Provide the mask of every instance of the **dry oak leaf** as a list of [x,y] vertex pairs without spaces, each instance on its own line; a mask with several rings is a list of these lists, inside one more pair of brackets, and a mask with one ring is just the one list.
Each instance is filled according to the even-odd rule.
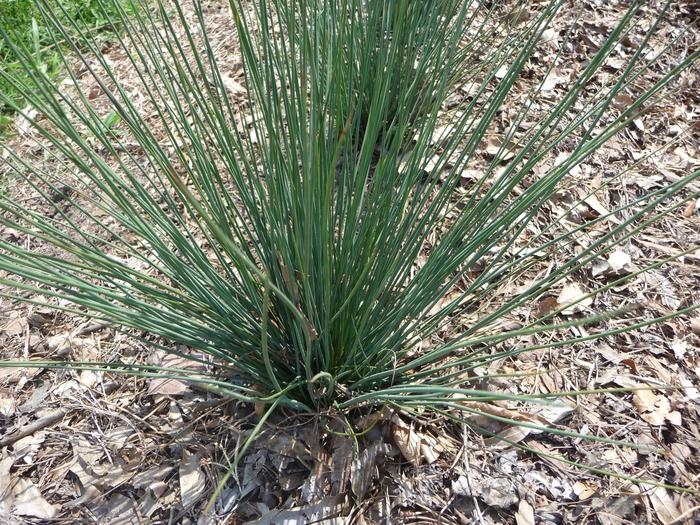
[[525,500],[520,500],[517,513],[515,515],[516,525],[535,525],[535,521],[534,510],[532,506]]
[[675,502],[671,494],[663,487],[644,485],[643,487],[647,490],[646,494],[652,507],[656,513],[657,518],[665,525],[670,525],[679,522],[682,514]]
[[29,480],[21,478],[17,479],[12,489],[13,505],[12,513],[16,515],[29,516],[41,519],[51,519],[55,517],[61,507],[60,505],[52,505],[43,497],[36,486]]
[[27,516],[47,520],[54,518],[61,508],[61,505],[51,505],[43,497],[36,486],[30,480],[13,476],[9,471],[17,458],[11,455],[0,459],[0,517]]
[[196,454],[192,454],[185,450],[183,454],[183,460],[179,468],[179,477],[181,497],[181,501],[184,508],[187,508],[195,504],[204,494],[206,482],[206,478],[199,465],[199,458]]
[[[470,418],[476,420],[476,424],[498,433],[493,437],[487,440],[490,446],[505,448],[521,441],[531,434],[540,433],[544,430],[527,426],[518,425],[517,421],[525,424],[545,428],[549,426],[571,410],[550,411],[544,415],[522,412],[501,407],[487,403],[468,401],[462,401],[463,405],[474,411]],[[499,431],[500,427],[505,423],[489,418],[489,416],[507,419],[516,422]]]
[[562,308],[561,314],[565,315],[571,315],[593,304],[593,297],[589,296],[580,284],[576,283],[570,283],[565,285],[557,298],[558,307]]
[[611,271],[615,273],[628,272],[633,270],[632,266],[632,260],[630,255],[625,252],[621,250],[617,250],[611,253],[607,261]]
[[633,392],[633,404],[640,414],[641,419],[654,426],[658,426],[662,425],[667,421],[675,425],[681,424],[681,418],[679,412],[671,410],[670,402],[666,396],[655,394],[651,389],[643,389],[644,385],[636,385],[643,388]]
[[412,426],[406,423],[397,415],[393,415],[391,419],[391,431],[394,441],[404,458],[418,466],[423,458],[429,464],[437,460],[437,455],[431,446],[430,440],[426,439],[423,435],[414,430]]
[[692,332],[696,335],[700,335],[700,318],[694,318],[690,320],[690,325]]
[[28,319],[24,316],[20,316],[18,317],[14,317],[4,324],[0,330],[9,336],[13,336],[20,335],[24,333],[28,325]]

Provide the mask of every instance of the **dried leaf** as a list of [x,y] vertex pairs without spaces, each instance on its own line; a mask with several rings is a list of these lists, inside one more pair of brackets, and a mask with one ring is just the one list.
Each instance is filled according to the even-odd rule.
[[439,454],[443,450],[437,440],[431,436],[426,435],[422,435],[421,454],[423,458],[427,464],[432,464],[438,460]]
[[15,460],[14,456],[10,455],[1,459],[0,462],[0,511],[9,512],[9,505],[7,505],[10,493],[11,481],[10,470]]
[[121,494],[116,494],[106,500],[102,499],[102,504],[91,508],[98,519],[98,523],[123,524],[139,523],[141,521],[136,513],[134,503],[128,496]]
[[18,410],[23,413],[32,414],[43,404],[49,393],[52,387],[51,383],[47,381],[43,382],[33,390],[28,400],[18,407]]
[[255,521],[255,525],[292,525],[318,523],[331,523],[341,525],[347,523],[343,518],[338,516],[341,510],[342,497],[338,495],[334,496],[327,496],[313,504],[299,507],[295,507],[289,510],[275,509],[268,512],[259,519]]
[[74,343],[70,335],[71,334],[59,334],[50,337],[47,339],[47,343],[49,350],[56,352],[58,356],[63,357],[70,355],[72,352],[74,347]]
[[685,360],[686,354],[689,350],[689,346],[687,341],[679,338],[675,338],[671,344],[671,348],[674,353],[675,358],[679,361]]
[[573,486],[574,491],[580,501],[585,500],[591,497],[596,491],[596,489],[580,481],[576,481]]
[[662,487],[653,486],[644,486],[647,491],[647,496],[658,518],[664,525],[669,524],[676,523],[682,514],[675,503],[672,497],[666,489]]
[[206,479],[204,473],[200,470],[199,459],[196,454],[192,454],[185,450],[183,460],[179,469],[179,478],[180,484],[181,500],[183,507],[188,508],[196,503],[203,495],[205,488],[205,483]]
[[[680,415],[679,413],[671,414],[670,401],[664,395],[657,395],[650,390],[644,389],[642,390],[635,390],[633,396],[633,403],[639,412],[642,419],[652,425],[657,426],[663,425],[666,420],[677,421]],[[636,385],[640,387],[644,385]]]
[[653,292],[657,294],[664,305],[672,309],[676,309],[680,307],[681,301],[678,297],[675,287],[668,278],[659,272],[649,272],[642,274],[642,278]]
[[682,379],[680,382],[682,386],[686,396],[688,400],[693,401],[700,399],[700,391],[694,384],[691,380],[687,379]]
[[43,519],[51,519],[55,517],[61,507],[60,505],[53,505],[48,503],[43,497],[36,486],[29,480],[20,478],[16,480],[12,488],[12,495],[14,500],[13,507],[13,514],[23,516],[28,516]]
[[690,325],[692,332],[696,335],[700,335],[700,318],[694,318],[690,320]]
[[579,283],[570,283],[566,284],[557,298],[558,307],[564,307],[561,313],[565,315],[571,315],[593,304],[593,297],[586,297],[587,293]]
[[2,326],[1,330],[9,336],[15,336],[20,335],[24,333],[28,325],[28,319],[24,316],[19,316],[11,319],[6,323]]
[[540,300],[538,304],[537,313],[537,317],[540,318],[545,316],[549,314],[558,308],[558,303],[556,298],[552,296],[548,296]]
[[340,493],[345,491],[345,488],[350,478],[351,468],[354,452],[353,444],[351,439],[343,436],[334,436],[332,443],[332,469],[331,480],[333,493]]
[[90,388],[97,384],[101,377],[101,372],[96,372],[88,370],[81,371],[78,379],[80,383],[87,388]]
[[[587,205],[601,216],[605,216],[609,215],[609,211],[600,201],[596,195],[590,195],[583,200]],[[613,216],[607,218],[613,222],[619,223],[619,220]]]
[[552,49],[556,49],[558,46],[558,33],[555,29],[551,27],[542,32],[540,39],[541,39],[542,43],[546,45]]
[[30,106],[26,106],[20,113],[17,118],[15,123],[15,127],[19,135],[26,135],[30,133],[34,128],[31,120],[38,116],[38,111]]
[[695,200],[689,202],[687,206],[684,210],[683,213],[683,217],[690,218],[695,212],[697,204]]
[[596,508],[601,510],[597,514],[597,518],[601,525],[626,525],[630,523],[630,518],[636,515],[635,509],[636,497],[620,497],[618,498],[595,498],[592,503],[592,507]]
[[46,436],[46,431],[39,431],[18,440],[12,445],[14,455],[16,459],[22,459],[27,464],[32,464],[34,454],[38,451]]
[[297,458],[311,458],[306,444],[296,436],[285,432],[276,432],[268,439],[267,448],[273,452],[285,456]]
[[621,93],[614,97],[612,104],[616,109],[623,111],[629,108],[634,102],[631,96]]
[[555,402],[537,407],[536,412],[537,415],[542,417],[549,423],[555,423],[560,421],[573,411],[573,407],[563,401],[561,402]]
[[527,446],[537,452],[542,454],[540,457],[542,461],[555,467],[565,472],[569,469],[569,465],[564,460],[565,458],[553,448],[542,442],[532,439],[527,442]]
[[396,415],[393,415],[391,422],[391,431],[394,442],[398,447],[404,458],[415,465],[419,465],[421,461],[421,446],[422,440],[420,436],[411,426],[407,424]]
[[[658,398],[651,389],[643,389],[634,391],[633,398],[633,402],[636,408],[641,412],[646,412],[653,411],[655,407]],[[637,385],[641,387],[643,385]]]
[[535,525],[534,508],[526,501],[522,499],[519,503],[517,513],[515,514],[516,524],[519,525]]
[[366,492],[370,482],[374,478],[375,472],[375,466],[377,453],[381,444],[374,444],[364,450],[360,453],[359,457],[354,460],[351,467],[351,474],[350,478],[352,491],[359,500],[363,498]]
[[6,417],[10,417],[15,414],[16,408],[16,402],[14,398],[8,398],[2,397],[0,400],[0,415]]
[[504,144],[499,137],[492,136],[487,139],[486,146],[484,150],[489,156],[494,157],[499,156],[497,161],[502,162],[512,159],[515,155],[514,149],[515,145],[510,142]]
[[610,270],[610,264],[605,260],[598,258],[593,261],[591,269],[591,275],[594,277],[604,274],[608,273]]
[[221,79],[224,86],[230,93],[234,95],[238,95],[246,93],[247,91],[244,85],[239,82],[228,73],[221,74]]
[[627,272],[632,270],[631,266],[632,260],[630,255],[621,250],[615,250],[609,257],[607,262],[608,262],[611,271],[616,273]]
[[311,470],[302,486],[301,495],[301,501],[304,503],[309,503],[317,501],[327,493],[330,483],[331,474],[329,469],[330,457],[327,452],[322,448],[318,442],[318,436],[316,433],[317,442],[313,448],[318,449],[314,455],[316,459]]
[[511,481],[504,477],[478,477],[476,475],[468,477],[462,476],[452,483],[452,491],[458,495],[477,497],[484,501],[487,505],[500,508],[508,508],[516,504],[519,499],[515,487]]
[[504,430],[498,432],[498,428],[502,427],[503,424],[489,419],[487,415],[492,415],[513,420],[514,421],[520,421],[545,427],[549,426],[549,421],[540,415],[512,410],[486,403],[476,402],[464,402],[463,404],[481,413],[470,416],[470,419],[476,419],[479,426],[486,426],[492,423],[499,427],[489,429],[497,433],[495,436],[487,440],[488,444],[495,447],[506,448],[525,439],[530,434],[543,432],[537,429],[518,425],[517,424],[509,426]]
[[386,443],[374,443],[360,453],[359,457],[354,460],[351,467],[350,479],[352,492],[361,500],[368,489],[370,481],[375,477],[376,471],[376,463],[379,455],[390,456],[396,450]]
[[[177,396],[189,391],[189,385],[184,382],[177,379],[159,378],[154,378],[149,381],[148,394],[153,395],[164,395]],[[191,369],[195,372],[199,371],[201,364],[173,354],[167,354],[161,360],[157,360],[156,364],[165,368]]]
[[455,126],[449,125],[436,127],[432,134],[431,141],[431,146],[439,145],[443,144],[450,140],[455,131]]
[[188,391],[189,389],[188,385],[181,381],[176,379],[155,378],[150,380],[147,393],[150,395],[164,395],[175,396],[182,395]]
[[150,488],[152,489],[160,483],[170,474],[174,467],[167,465],[158,465],[135,475],[131,481],[131,484],[136,488]]

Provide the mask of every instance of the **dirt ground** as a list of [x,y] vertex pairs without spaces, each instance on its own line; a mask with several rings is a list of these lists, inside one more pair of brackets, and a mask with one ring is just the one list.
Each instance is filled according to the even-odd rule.
[[[257,408],[220,398],[181,382],[132,378],[100,372],[0,368],[0,523],[183,523],[330,524],[411,523],[553,525],[574,523],[608,525],[700,523],[700,315],[696,312],[627,334],[522,354],[504,365],[512,370],[541,373],[494,381],[487,388],[543,394],[563,390],[671,385],[678,388],[578,396],[556,413],[541,413],[536,416],[583,434],[635,443],[635,448],[477,421],[510,444],[429,414],[405,414],[388,410],[351,415],[353,426],[368,429],[357,443],[343,434],[343,425],[329,417],[302,416],[281,412],[273,416],[217,499],[213,514],[204,515],[202,509],[259,416]],[[598,215],[700,169],[700,73],[697,65],[684,73],[673,95],[641,117],[571,174],[570,181],[542,211],[542,223],[599,187],[576,211],[581,217]],[[596,282],[687,250],[686,254],[594,299],[598,307],[635,303],[658,317],[700,302],[700,201],[697,197],[632,238],[582,277]],[[0,313],[0,357],[97,359],[112,355],[168,364],[168,356],[111,327],[40,305],[24,306],[3,298]],[[575,76],[628,3],[597,0],[569,0],[529,67],[544,68],[571,28],[564,52],[544,88],[556,97]],[[245,90],[240,61],[225,2],[208,1],[204,10],[233,98]],[[697,31],[686,31],[700,16],[696,2],[674,1],[652,48],[671,42],[675,58],[697,48]],[[618,51],[621,59],[633,52],[663,3],[651,1],[642,9],[644,19]],[[106,45],[103,51],[126,88],[138,88],[125,55],[116,45]],[[38,156],[42,147],[39,137],[19,124],[11,148]],[[524,319],[546,312],[565,290],[557,290],[517,313]],[[566,261],[578,247],[566,246],[541,263],[543,268]],[[503,406],[500,413],[527,421],[534,417]],[[25,189],[9,187],[10,194],[31,200]],[[468,97],[468,88],[458,86],[453,97]],[[696,181],[678,199],[700,191]],[[585,336],[587,328],[575,327],[570,336]],[[6,238],[20,235],[6,227],[0,233]],[[507,104],[500,119],[506,123],[511,109]],[[573,462],[588,464],[598,471],[580,469]],[[486,160],[494,143],[483,146]],[[597,81],[606,84],[606,68]],[[671,486],[688,487],[681,493]]]

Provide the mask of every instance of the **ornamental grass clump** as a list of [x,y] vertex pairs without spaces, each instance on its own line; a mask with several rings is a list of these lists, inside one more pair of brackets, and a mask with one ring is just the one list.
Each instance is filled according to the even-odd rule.
[[[2,196],[0,222],[35,241],[0,240],[3,295],[30,302],[46,296],[55,307],[108,322],[199,365],[195,368],[163,368],[116,361],[96,363],[57,361],[7,362],[3,365],[93,368],[150,376],[183,377],[229,397],[305,411],[346,410],[369,405],[437,409],[453,416],[479,410],[469,402],[504,399],[548,404],[548,399],[478,388],[474,371],[535,348],[559,348],[652,324],[659,319],[630,314],[630,308],[594,310],[583,308],[578,316],[557,316],[575,304],[560,304],[516,326],[503,322],[572,279],[652,223],[694,198],[684,188],[700,174],[694,173],[578,224],[568,219],[578,200],[543,226],[536,221],[542,208],[570,181],[568,174],[667,94],[678,76],[697,59],[697,51],[669,62],[647,47],[663,20],[663,12],[622,66],[606,70],[605,83],[593,83],[621,42],[636,26],[639,3],[630,8],[579,72],[556,96],[542,97],[542,87],[563,47],[534,79],[530,61],[563,1],[530,2],[311,0],[230,3],[231,29],[240,50],[245,75],[236,97],[199,3],[135,3],[126,14],[121,2],[103,2],[120,14],[116,47],[129,58],[134,70],[126,81],[75,20],[69,28],[58,7],[40,1],[37,6],[57,41],[66,41],[74,53],[57,46],[68,78],[58,86],[43,74],[29,52],[14,45],[6,27],[0,33],[27,73],[28,85],[20,85],[32,110],[20,109],[46,148],[49,165],[3,145],[6,175],[33,191],[39,206],[27,206],[10,192]],[[571,303],[590,304],[590,298],[662,264],[657,261],[572,297]],[[507,104],[509,123],[498,146],[487,157],[482,152]],[[544,258],[575,243],[580,245],[564,263],[533,273]],[[613,101],[634,92],[626,108],[612,108]],[[573,337],[571,327],[596,324],[596,328]],[[465,189],[464,173],[479,174]],[[523,282],[516,292],[503,293],[515,282]],[[456,102],[444,103],[456,92],[463,94]],[[530,336],[548,335],[546,344]],[[604,223],[607,229],[586,235]]]

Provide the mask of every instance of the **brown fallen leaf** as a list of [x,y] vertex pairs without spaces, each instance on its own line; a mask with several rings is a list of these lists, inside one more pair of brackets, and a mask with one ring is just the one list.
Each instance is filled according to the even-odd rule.
[[230,93],[234,95],[238,95],[246,93],[247,91],[244,85],[239,82],[237,78],[234,78],[230,73],[225,73],[221,75],[221,79],[224,86]]
[[592,487],[580,481],[576,481],[573,486],[574,492],[580,501],[586,500],[592,496],[597,491]]
[[18,384],[22,386],[30,379],[37,375],[45,369],[41,368],[34,368],[24,369],[19,367],[15,368],[6,367],[8,368],[0,368],[0,384]]
[[599,200],[596,195],[590,195],[584,199],[584,202],[593,210],[601,216],[608,216],[606,219],[614,223],[619,224],[620,220],[615,217],[614,215],[610,215],[609,211]]
[[527,446],[537,452],[542,454],[541,458],[543,462],[557,468],[563,472],[569,471],[570,466],[563,461],[565,458],[554,449],[542,442],[538,442],[535,438],[527,441]]
[[311,504],[302,506],[296,506],[288,510],[278,509],[274,509],[267,512],[260,518],[254,522],[257,525],[295,524],[310,523],[336,523],[340,524],[347,523],[340,515],[342,499],[341,495],[327,496]]
[[11,505],[11,483],[12,479],[10,475],[10,470],[15,460],[14,456],[10,455],[1,459],[0,460],[0,515],[7,515],[10,513]]
[[626,497],[609,498],[594,498],[590,505],[598,510],[596,518],[601,525],[625,525],[632,523],[631,518],[636,515],[635,509],[637,497],[633,497],[625,496]]
[[351,469],[354,453],[353,443],[350,438],[342,436],[334,436],[331,443],[332,456],[331,457],[331,477],[332,493],[340,493],[345,490],[350,478]]
[[690,320],[690,325],[692,332],[696,335],[700,335],[700,318],[694,318]]
[[520,500],[517,513],[515,515],[516,525],[535,525],[535,521],[534,510],[532,506],[525,500]]
[[431,436],[425,435],[422,436],[421,453],[423,458],[427,464],[431,464],[437,461],[440,453],[444,451],[437,439]]
[[188,385],[182,381],[176,379],[154,378],[149,381],[149,385],[147,393],[150,395],[160,395],[177,396],[182,395],[188,391],[189,389]]
[[[633,396],[633,403],[636,408],[641,412],[649,412],[655,409],[658,397],[652,390],[648,389],[642,389],[634,391]],[[642,384],[637,386],[642,387]]]
[[54,518],[62,507],[59,505],[52,505],[43,497],[36,486],[29,480],[21,478],[16,480],[12,488],[12,496],[13,500],[12,511],[13,515],[26,516],[47,520]]
[[664,525],[670,525],[679,521],[682,513],[678,508],[671,494],[663,487],[644,485],[648,499],[658,518]]
[[78,381],[82,385],[88,388],[94,387],[97,383],[101,382],[102,376],[102,372],[96,372],[89,370],[84,370],[80,372]]
[[561,312],[564,315],[572,315],[592,305],[593,303],[593,297],[590,296],[586,297],[588,294],[579,283],[573,283],[566,284],[557,298],[558,307],[563,308]]
[[491,157],[498,157],[499,162],[501,162],[512,159],[515,155],[514,150],[515,145],[510,142],[504,144],[499,137],[488,137],[484,151]]
[[539,318],[544,317],[557,309],[558,305],[557,298],[552,296],[548,296],[540,300],[538,304],[536,315]]
[[420,435],[409,425],[402,420],[396,413],[391,420],[391,431],[394,441],[404,458],[417,466],[421,463],[421,448],[422,440]]
[[49,350],[53,351],[60,357],[65,357],[71,355],[76,347],[76,343],[70,334],[59,334],[50,337],[47,339],[47,343]]
[[0,415],[6,417],[10,417],[15,414],[16,408],[16,402],[14,398],[0,397]]
[[619,361],[623,364],[624,364],[630,368],[633,373],[638,375],[639,374],[638,369],[634,360],[635,359],[630,358],[626,358]]
[[206,477],[200,468],[198,456],[185,450],[183,453],[183,460],[179,468],[179,477],[181,498],[181,502],[184,508],[188,508],[195,504],[204,494],[206,482]]
[[[489,415],[548,428],[563,412],[553,411],[547,414],[553,421],[549,421],[542,415],[513,410],[482,402],[466,401],[462,404],[478,412],[468,417],[476,422],[477,424],[497,434],[487,440],[489,446],[504,448],[510,447],[512,443],[518,443],[531,434],[541,433],[542,430],[515,424],[509,425],[504,430],[499,430],[505,424],[489,418]],[[569,408],[567,413],[571,411]]]
[[631,256],[627,253],[623,251],[618,249],[611,253],[607,261],[611,271],[614,273],[618,273],[629,272],[633,270]]
[[360,453],[352,463],[351,468],[350,481],[352,492],[360,501],[364,496],[371,482],[376,477],[377,471],[376,464],[379,456],[395,456],[396,450],[387,443],[380,442],[372,444]]
[[384,443],[378,443],[370,446],[361,452],[357,458],[352,462],[350,478],[351,489],[354,495],[360,500],[364,497],[371,481],[374,478],[376,471],[375,467],[377,455]]
[[[162,395],[177,396],[182,395],[188,391],[190,387],[187,383],[178,379],[158,378],[149,380],[148,395]],[[203,369],[203,365],[199,363],[174,354],[166,354],[160,359],[155,359],[155,364],[164,368],[171,368],[191,370],[196,373]]]
[[35,454],[40,448],[46,437],[46,431],[39,431],[18,440],[12,445],[13,453],[17,459],[22,459],[27,464],[32,464]]
[[[663,425],[667,421],[677,426],[681,424],[681,417],[680,413],[676,411],[672,411],[669,399],[665,396],[660,394],[658,395],[652,391],[647,389],[635,390],[633,396],[633,403],[639,412],[642,419],[652,425],[657,426]],[[641,383],[638,387],[642,387]]]
[[24,333],[28,325],[28,319],[24,316],[19,316],[11,319],[3,325],[0,331],[2,331],[9,336],[15,336],[20,335]]
[[478,497],[485,503],[490,506],[504,509],[511,507],[517,503],[519,499],[513,482],[504,477],[478,476],[475,471],[469,478],[463,475],[453,482],[451,487],[454,494],[463,496]]
[[614,97],[612,104],[616,109],[623,111],[627,109],[634,103],[634,99],[630,96],[622,93]]

